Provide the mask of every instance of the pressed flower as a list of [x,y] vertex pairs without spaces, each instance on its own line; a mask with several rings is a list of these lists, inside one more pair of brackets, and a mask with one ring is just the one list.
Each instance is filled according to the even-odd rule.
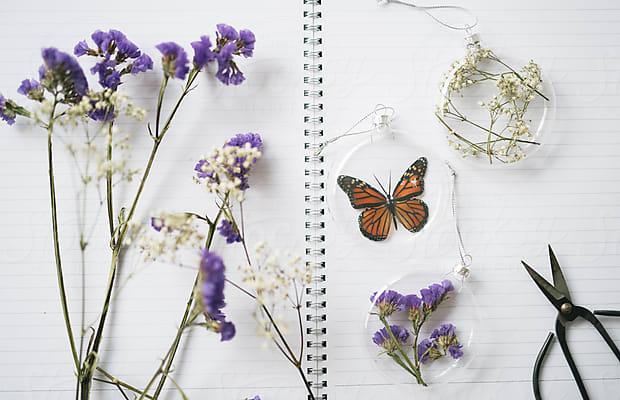
[[225,316],[222,310],[226,305],[224,296],[225,276],[225,266],[221,257],[205,248],[203,252],[200,266],[201,282],[199,286],[201,303],[207,318],[207,324],[208,328],[221,333],[221,341],[231,340],[235,334],[235,329],[234,324],[225,320]]
[[223,24],[216,24],[218,36],[226,39],[229,41],[234,41],[238,39],[239,35],[235,28],[229,25],[225,24],[221,23]]
[[256,39],[254,33],[249,30],[241,30],[239,33],[239,41],[238,39],[239,53],[247,58],[253,56],[253,52]]
[[233,84],[240,84],[244,79],[243,75],[236,65],[233,60],[233,54],[237,49],[237,44],[233,42],[229,42],[222,47],[216,57],[218,64],[218,70],[215,75],[220,81],[226,85]]
[[260,135],[255,133],[249,133],[245,134],[238,134],[231,138],[225,145],[231,146],[244,147],[246,143],[249,143],[251,147],[261,149],[263,144],[262,139]]
[[7,110],[7,102],[8,101],[1,93],[0,95],[0,118],[2,118],[8,125],[12,125],[15,121],[15,116],[13,112],[12,114],[8,108]]
[[88,84],[86,78],[82,69],[75,58],[68,54],[60,51],[56,48],[50,47],[42,50],[42,57],[44,61],[44,65],[39,70],[41,85],[53,93],[61,86],[61,91],[65,96],[64,101],[70,103],[77,103],[85,95],[88,88]]
[[387,290],[389,291],[384,291],[377,295],[377,291],[370,297],[370,301],[374,303],[374,305],[377,309],[377,312],[380,317],[386,317],[402,309],[401,304],[401,300],[403,296],[399,293],[392,290]]
[[385,349],[388,354],[393,354],[397,350],[399,346],[404,345],[409,337],[409,332],[405,328],[398,325],[391,325],[390,330],[397,341],[394,341],[385,327],[379,330],[374,334],[372,339],[375,344]]
[[235,228],[231,221],[224,219],[221,223],[219,227],[217,228],[219,233],[226,238],[226,242],[229,244],[243,241],[240,235]]
[[133,63],[130,70],[131,74],[136,74],[140,72],[145,72],[153,69],[153,61],[147,54],[143,54],[136,58],[136,59]]
[[87,54],[89,50],[90,50],[86,41],[82,40],[75,45],[74,50],[74,55],[78,57]]
[[421,305],[422,301],[417,295],[413,294],[411,295],[407,295],[402,297],[400,301],[400,305],[403,310],[407,311],[410,320],[414,320],[416,316]]
[[156,48],[162,53],[163,57],[162,61],[164,72],[166,76],[180,79],[184,79],[189,71],[187,54],[181,46],[173,42],[165,42],[157,45]]
[[453,359],[457,359],[463,356],[463,351],[461,350],[462,346],[463,345],[459,344],[455,346],[450,346],[448,349],[449,353],[452,357]]
[[431,358],[431,354],[436,347],[435,343],[429,339],[424,339],[417,345],[418,355],[417,353],[418,360],[424,364]]
[[201,36],[200,41],[196,41],[191,43],[191,45],[195,52],[193,62],[196,68],[200,69],[215,59],[216,55],[211,49],[212,44],[208,36],[204,35],[206,36]]

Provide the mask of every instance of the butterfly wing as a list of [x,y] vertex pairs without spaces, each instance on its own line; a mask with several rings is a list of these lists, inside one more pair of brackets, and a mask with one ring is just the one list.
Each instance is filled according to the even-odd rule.
[[381,241],[386,239],[389,233],[393,217],[391,212],[389,210],[387,204],[386,204],[370,208],[363,211],[358,218],[359,226],[361,233],[366,237],[374,241]]
[[396,201],[405,200],[422,194],[424,189],[424,183],[423,178],[427,168],[427,159],[424,157],[420,157],[407,169],[396,186],[394,190],[392,198]]
[[340,187],[348,196],[352,207],[356,209],[376,207],[386,204],[387,200],[385,196],[368,184],[356,178],[345,175],[340,175],[337,180],[337,182]]
[[424,226],[428,219],[428,207],[422,200],[415,198],[409,198],[411,199],[399,200],[395,200],[393,204],[394,214],[398,220],[405,228],[411,232],[419,232]]

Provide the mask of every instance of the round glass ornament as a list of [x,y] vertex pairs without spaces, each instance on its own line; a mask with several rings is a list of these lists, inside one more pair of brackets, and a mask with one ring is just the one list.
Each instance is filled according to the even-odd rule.
[[510,165],[529,157],[540,150],[548,139],[555,113],[555,94],[550,80],[543,73],[538,65],[533,60],[517,69],[511,67],[519,63],[501,60],[493,51],[482,47],[476,34],[466,37],[467,53],[463,59],[455,61],[448,72],[444,74],[440,89],[441,95],[435,115],[444,128],[449,145],[467,159],[473,160],[476,164],[499,165]]
[[[405,275],[377,289],[378,293],[392,289],[403,295],[414,294],[421,295],[419,290],[448,279],[453,283],[454,288],[424,323],[419,332],[418,343],[430,336],[434,329],[438,329],[443,324],[452,324],[456,327],[455,333],[462,348],[463,355],[455,360],[449,353],[439,359],[420,364],[421,378],[430,387],[445,383],[463,380],[468,367],[477,356],[476,330],[481,324],[479,307],[474,294],[463,275],[454,272],[441,276],[429,266],[415,265],[416,272]],[[372,339],[376,332],[384,326],[377,316],[370,313],[377,311],[375,305],[371,303],[364,325],[364,332],[367,339],[367,351],[374,367],[387,383],[409,384],[405,390],[409,390],[411,384],[416,384],[416,378],[406,371],[386,354],[382,354],[384,349],[375,344]],[[413,328],[406,311],[399,311],[387,318],[390,325],[399,325],[407,328],[410,334],[406,344],[402,348],[414,363],[413,341],[415,338]]]
[[[341,151],[342,157],[330,157],[337,160],[328,168],[326,206],[332,223],[335,228],[335,240],[348,242],[352,247],[364,252],[367,248],[374,252],[379,245],[383,251],[387,247],[396,251],[391,255],[401,254],[404,259],[411,259],[413,250],[423,248],[429,252],[438,247],[437,243],[431,243],[431,238],[424,239],[426,232],[432,231],[450,219],[450,171],[444,160],[434,152],[414,142],[412,134],[393,129],[389,126],[374,130],[369,137],[354,146]],[[393,222],[388,237],[381,241],[374,241],[364,237],[360,230],[358,219],[363,209],[354,209],[347,195],[337,183],[339,176],[346,175],[362,180],[380,192],[384,191],[392,195],[395,187],[407,169],[421,157],[425,157],[427,161],[427,168],[423,178],[424,186],[423,193],[414,197],[423,201],[428,206],[428,217],[423,227],[418,232],[409,232],[399,221]],[[424,254],[417,253],[416,258]]]

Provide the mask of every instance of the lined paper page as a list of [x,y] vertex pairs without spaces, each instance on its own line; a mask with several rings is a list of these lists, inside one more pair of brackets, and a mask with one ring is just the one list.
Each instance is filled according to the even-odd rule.
[[[302,22],[300,1],[275,4],[239,1],[225,3],[173,4],[166,2],[110,2],[95,4],[72,1],[52,2],[23,1],[7,4],[2,8],[0,90],[7,97],[24,100],[15,92],[22,79],[36,77],[42,47],[55,46],[72,54],[73,46],[97,29],[120,29],[154,59],[157,71],[126,84],[135,104],[150,110],[145,121],[154,121],[155,102],[160,83],[160,56],[154,46],[162,41],[178,41],[192,57],[190,42],[207,33],[213,40],[216,23],[226,22],[239,29],[250,28],[257,36],[255,57],[238,62],[248,81],[238,87],[224,87],[212,77],[198,77],[198,88],[188,96],[161,148],[137,211],[136,220],[147,223],[151,212],[163,210],[205,212],[214,210],[214,198],[192,182],[193,168],[199,158],[237,133],[260,132],[265,142],[263,155],[253,172],[245,206],[247,236],[251,246],[260,241],[268,241],[274,249],[302,254],[304,249],[303,156],[302,112],[303,96]],[[0,259],[0,399],[64,399],[73,397],[75,379],[61,312],[53,260],[47,181],[46,138],[41,130],[21,122],[14,127],[0,126],[3,143],[0,150]],[[198,266],[196,258],[184,268],[164,263],[144,264],[131,252],[123,261],[119,286],[104,335],[104,346],[100,355],[101,365],[119,379],[143,389],[173,340]],[[183,340],[172,375],[190,398],[241,399],[259,394],[265,398],[301,398],[305,391],[295,371],[265,339],[257,336],[253,302],[233,288],[226,288],[227,315],[237,326],[237,337],[231,342],[219,343],[219,336],[197,328]],[[72,190],[76,181],[62,141],[55,141],[61,243],[72,322],[76,333],[80,333],[81,282],[76,203]],[[90,207],[86,219],[100,223],[90,242],[86,270],[86,321],[93,324],[102,305],[110,258],[105,210]],[[152,145],[144,124],[123,123],[119,129],[132,136],[132,168],[143,168]],[[230,279],[241,281],[237,266],[243,262],[241,246],[226,247],[219,236],[213,247],[224,255]],[[95,383],[93,399],[116,399],[122,396],[114,386]],[[130,202],[136,189],[137,182],[114,188],[119,197],[116,210]],[[171,80],[165,108],[169,111],[182,85]],[[168,384],[165,398],[180,398],[172,384]],[[91,86],[97,86],[96,80],[88,73]]]
[[[437,267],[436,282],[458,260],[453,236],[445,237],[451,230],[431,229],[412,242],[410,263],[402,259],[387,242],[383,248],[367,242],[359,235],[354,217],[348,231],[334,213],[328,221],[327,248],[329,360],[330,398],[334,400],[387,398],[391,396],[414,396],[418,399],[471,398],[532,398],[531,377],[534,360],[548,332],[553,329],[556,313],[520,265],[522,259],[551,280],[546,244],[551,243],[563,268],[574,301],[591,309],[620,309],[620,255],[620,233],[618,109],[620,102],[620,8],[614,2],[534,2],[501,3],[486,1],[460,2],[479,18],[478,31],[483,45],[509,59],[524,62],[534,59],[553,83],[556,97],[556,116],[544,149],[516,168],[494,169],[465,162],[445,144],[444,132],[433,116],[440,77],[450,64],[464,54],[463,35],[440,26],[423,13],[397,5],[377,7],[376,2],[338,1],[324,5],[326,137],[340,135],[379,102],[396,108],[397,118],[392,127],[408,132],[417,144],[439,152],[458,170],[458,206],[464,242],[473,259],[470,283],[481,316],[471,349],[475,358],[446,385],[423,389],[402,379],[388,377],[374,366],[370,338],[364,327],[371,292],[426,263]],[[578,323],[569,327],[569,344],[592,398],[602,398],[620,390],[620,368],[617,360],[590,325]],[[557,343],[553,344],[542,373],[542,391],[545,398],[581,398]],[[334,163],[361,139],[354,138],[325,156]],[[614,340],[620,340],[620,320],[600,318]],[[462,319],[472,319],[464,306]],[[435,250],[443,241],[447,245],[440,253]],[[371,169],[382,165],[369,163]]]

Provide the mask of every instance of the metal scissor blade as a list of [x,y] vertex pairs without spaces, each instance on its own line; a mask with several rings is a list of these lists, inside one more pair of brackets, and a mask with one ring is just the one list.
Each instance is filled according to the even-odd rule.
[[523,265],[536,284],[545,296],[554,306],[560,312],[562,304],[566,303],[568,300],[564,295],[554,287],[546,280],[528,265],[523,261],[522,262]]
[[558,291],[562,292],[565,297],[571,302],[571,299],[567,284],[560,267],[557,259],[550,245],[548,247],[553,280],[553,285]]

